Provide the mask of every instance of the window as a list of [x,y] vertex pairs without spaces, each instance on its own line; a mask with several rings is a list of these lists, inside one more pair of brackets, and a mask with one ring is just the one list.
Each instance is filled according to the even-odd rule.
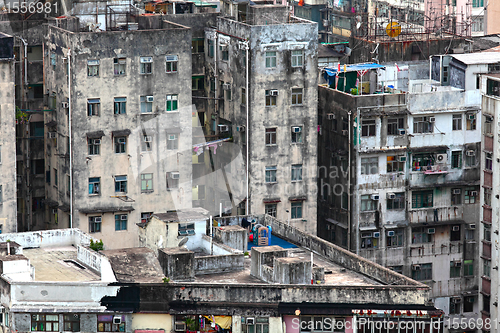
[[458,225],[452,225],[454,226],[450,226],[450,241],[460,241],[461,239],[461,235],[460,226]]
[[151,212],[142,212],[141,215],[141,223],[145,223],[149,220],[153,213]]
[[277,204],[266,204],[265,207],[265,214],[269,215],[276,218]]
[[245,319],[246,318],[242,317],[242,328],[241,332],[258,333],[269,333],[269,322],[268,324],[269,319],[267,318],[260,318],[258,317],[254,319],[254,323],[252,324],[247,324]]
[[292,143],[302,143],[302,126],[295,126],[293,127],[292,128],[292,133],[291,135]]
[[118,316],[118,317],[121,317],[121,323],[119,324],[114,324],[114,317],[117,317],[117,316],[111,315],[98,315],[97,318],[97,331],[100,332],[126,332],[125,320],[125,316]]
[[152,74],[152,67],[153,61],[152,57],[140,57],[140,74]]
[[401,265],[397,265],[399,266],[389,266],[388,268],[395,272],[400,273],[398,274],[403,274],[403,266]]
[[93,216],[89,217],[89,231],[90,233],[94,233],[101,232],[102,217],[100,216]]
[[114,114],[126,114],[126,97],[115,97],[114,100]]
[[291,205],[291,219],[295,219],[302,218],[302,212],[303,202],[301,201],[297,201],[299,202],[292,202]]
[[[449,312],[451,314],[460,314],[461,306],[461,298],[457,297],[450,297],[450,301]],[[451,276],[451,273],[450,274]]]
[[491,225],[485,224],[484,225],[484,240],[487,241],[491,241]]
[[179,180],[180,176],[179,172],[168,172],[167,175],[167,190],[177,189],[179,186]]
[[374,174],[378,174],[378,157],[369,157],[367,158],[361,158],[361,174],[364,175]]
[[[387,247],[399,247],[403,246],[404,242],[404,233],[403,229],[394,229],[396,230],[392,230],[387,233],[386,244],[387,242]],[[388,234],[391,233],[391,235]]]
[[64,331],[67,332],[80,332],[80,315],[78,314],[66,314],[63,316],[64,320]]
[[361,124],[362,125],[361,134],[363,137],[370,136],[375,136],[376,132],[376,127],[375,120],[373,119],[362,119]]
[[219,50],[220,48],[221,54],[221,60],[226,61],[228,61],[229,57],[228,45],[220,45]]
[[178,68],[178,56],[176,55],[167,55],[166,58],[166,73],[173,73],[177,72]]
[[141,151],[144,152],[151,152],[152,150],[153,136],[144,134],[141,137]]
[[403,129],[405,128],[404,123],[404,118],[402,117],[398,117],[396,118],[388,118],[387,123],[387,135],[399,135],[399,129]]
[[266,106],[276,106],[277,100],[278,91],[276,90],[265,90],[266,102]]
[[115,176],[115,192],[121,192],[126,193],[127,191],[127,176],[125,175],[121,175],[123,176]]
[[269,52],[265,52],[265,67],[268,68],[275,68],[277,65],[277,59],[276,52],[274,51],[267,51]]
[[127,223],[128,215],[126,214],[116,214],[115,217],[115,231],[126,230],[127,230]]
[[425,153],[421,154],[414,154],[412,157],[412,171],[425,171],[429,169],[435,163],[435,159],[433,155],[428,153]]
[[412,268],[412,278],[415,280],[432,280],[432,263],[426,263],[428,264],[413,265]]
[[478,191],[473,188],[475,187],[467,187],[466,189],[465,187],[464,204],[472,204],[476,203],[476,199],[478,192]]
[[450,278],[459,278],[461,275],[461,261],[451,261],[450,264]]
[[59,317],[56,313],[56,315],[52,315],[32,314],[31,317],[31,331],[39,331],[54,332],[58,332],[59,330]]
[[484,7],[484,0],[472,0],[472,5],[474,8],[483,7]]
[[398,172],[404,172],[405,162],[401,162],[399,156],[387,156],[387,173]]
[[371,199],[371,195],[361,195],[361,206],[360,210],[363,211],[376,211],[377,209],[377,205],[378,201],[374,200]]
[[427,243],[432,242],[432,234],[428,231],[433,228],[426,228],[420,227],[418,228],[413,228],[412,231],[412,244],[414,244]]
[[388,196],[386,203],[387,207],[387,211],[388,210],[405,209],[405,194],[406,193],[403,192],[399,193],[391,193],[394,195],[389,198]]
[[291,63],[292,67],[302,67],[303,65],[303,51],[301,50],[293,50],[295,51],[291,51]]
[[88,102],[87,107],[88,105],[88,116],[99,116],[100,108],[100,99],[89,99]]
[[146,174],[141,174],[141,192],[153,192],[153,174],[151,173],[144,173]]
[[[245,88],[241,88],[241,103],[242,105],[246,105],[246,90]],[[267,104],[267,92],[266,94],[266,106]]]
[[462,114],[453,114],[452,117],[452,129],[455,130],[462,130]]
[[295,181],[302,181],[302,164],[298,164],[296,165],[292,165],[291,174],[291,178],[292,182]]
[[265,182],[268,183],[273,183],[277,182],[277,167],[275,166],[267,166],[265,170]]
[[179,138],[178,134],[167,134],[167,150],[174,150],[178,149],[178,146]]
[[303,95],[303,88],[292,88],[292,99],[291,104],[294,105],[302,105]]
[[451,203],[453,206],[462,204],[462,200],[461,189],[459,188],[452,188],[451,191]]
[[466,130],[476,130],[476,114],[466,114]]
[[412,192],[412,208],[425,208],[432,207],[433,205],[433,191],[431,190],[429,191],[416,191]]
[[469,312],[473,312],[474,303],[475,299],[475,297],[471,296],[466,296],[468,297],[464,297],[464,306],[463,311],[464,313]]
[[489,277],[491,277],[491,260],[483,259],[483,275]]
[[2,185],[0,185],[0,204],[4,203],[3,202],[3,196]]
[[[474,150],[469,150],[465,157],[465,166],[468,167],[475,167],[476,165],[476,151]],[[472,154],[468,152],[473,152],[473,154]]]
[[119,154],[120,153],[126,153],[126,149],[127,137],[114,137],[115,151],[115,153]]
[[365,248],[367,249],[374,248],[378,248],[378,243],[379,239],[374,237],[372,232],[361,232],[361,248]]
[[178,235],[181,236],[194,235],[195,233],[195,227],[194,223],[182,223],[184,224],[179,224],[178,229]]
[[464,260],[464,276],[472,276],[474,275],[473,268],[474,268],[473,264],[474,260]]
[[178,95],[176,94],[172,95],[167,95],[166,98],[166,111],[177,111],[178,109]]
[[30,137],[44,137],[44,125],[43,121],[39,122],[30,122]]
[[433,131],[433,125],[430,121],[430,117],[414,117],[413,120],[413,132],[416,133],[432,133]]
[[474,230],[469,229],[465,230],[465,240],[474,240],[475,236],[475,230]]
[[58,170],[54,168],[53,170],[54,176],[54,186],[56,186],[57,188],[58,184]]
[[343,209],[347,210],[348,208],[348,193],[346,192],[342,192],[341,207]]
[[192,53],[204,53],[204,39],[195,39],[193,40],[192,41]]
[[153,100],[154,100],[153,96],[140,96],[140,103],[141,113],[151,113],[153,109]]
[[203,91],[205,88],[204,84],[205,80],[203,76],[195,76],[197,77],[192,77],[192,90],[194,91],[199,90]]
[[95,194],[93,195],[100,194],[100,177],[92,177],[94,178],[89,178],[89,194]]
[[452,151],[452,154],[451,159],[452,157],[451,164],[452,168],[461,168],[462,164],[462,151]]
[[126,73],[126,58],[114,58],[114,75],[125,75]]
[[265,136],[266,144],[267,145],[276,145],[277,139],[277,129],[275,128],[266,128],[265,132],[266,138]]
[[87,74],[89,77],[92,76],[99,76],[99,60],[88,60],[87,63]]
[[214,41],[210,39],[208,39],[208,48],[209,48],[208,52],[208,56],[210,57],[214,57]]
[[484,204],[490,206],[491,206],[491,194],[492,190],[489,188],[484,188]]
[[53,70],[56,70],[56,60],[57,58],[56,54],[52,53],[51,53],[50,57],[51,63]]
[[492,162],[493,156],[492,158],[492,153],[485,153],[485,169],[488,170],[492,170]]

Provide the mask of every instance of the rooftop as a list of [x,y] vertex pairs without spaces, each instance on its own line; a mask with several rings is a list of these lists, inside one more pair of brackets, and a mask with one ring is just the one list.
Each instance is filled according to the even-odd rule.
[[163,273],[156,257],[153,251],[147,248],[126,248],[128,249],[110,250],[106,250],[99,252],[108,258],[111,264],[111,266],[118,281],[126,283],[138,283],[161,282],[163,277]]
[[451,56],[463,63],[468,65],[485,64],[497,63],[500,62],[500,52],[481,52],[477,53],[457,54]]
[[209,212],[203,208],[197,207],[198,208],[183,209],[175,211],[171,211],[164,213],[158,213],[151,215],[164,222],[182,222],[199,221],[206,220],[209,216]]

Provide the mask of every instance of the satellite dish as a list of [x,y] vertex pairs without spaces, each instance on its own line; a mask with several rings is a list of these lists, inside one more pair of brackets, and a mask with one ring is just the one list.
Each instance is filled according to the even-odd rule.
[[400,35],[401,31],[401,25],[397,22],[390,22],[386,27],[386,32],[389,37],[394,38]]
[[179,241],[178,247],[182,247],[184,245],[188,242],[188,237],[183,238],[180,242]]

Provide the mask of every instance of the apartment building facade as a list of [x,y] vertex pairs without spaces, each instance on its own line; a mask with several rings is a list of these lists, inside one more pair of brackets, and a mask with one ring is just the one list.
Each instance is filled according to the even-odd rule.
[[[317,42],[318,30],[316,23],[289,17],[288,7],[280,5],[245,5],[244,10],[229,1],[224,6],[226,15],[234,13],[232,18],[217,17],[217,29],[207,29],[206,36],[206,74],[211,86],[209,94],[218,100],[214,109],[207,114],[208,124],[211,133],[232,136],[234,142],[241,150],[245,165],[230,176],[240,178],[239,197],[243,199],[238,208],[241,214],[246,208],[251,214],[267,213],[283,220],[289,220],[291,225],[311,233],[316,234],[316,218],[315,185],[317,158],[317,74]],[[247,198],[246,183],[249,189]]]
[[476,318],[479,314],[478,292],[479,254],[478,217],[480,208],[479,165],[481,118],[479,92],[431,85],[419,86],[419,93],[414,92],[410,81],[410,92],[375,95],[352,95],[327,87],[319,87],[319,108],[321,122],[320,155],[318,236],[355,251],[362,256],[429,285],[434,304],[451,317]]
[[45,126],[47,130],[45,149],[47,177],[47,198],[60,206],[66,206],[68,211],[54,210],[51,219],[53,227],[77,227],[103,240],[106,247],[110,249],[127,244],[134,247],[138,241],[136,224],[148,218],[152,213],[191,207],[191,149],[192,139],[191,78],[191,32],[188,27],[162,21],[158,29],[114,32],[109,31],[81,33],[50,26],[45,29],[46,52],[45,57],[46,89],[49,94],[49,105],[57,111],[45,114]]

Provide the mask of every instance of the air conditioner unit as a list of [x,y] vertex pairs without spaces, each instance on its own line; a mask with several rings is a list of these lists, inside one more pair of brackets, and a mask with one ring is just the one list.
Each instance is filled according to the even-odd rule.
[[419,270],[421,269],[421,265],[417,264],[413,264],[415,265],[412,265],[412,270],[416,270],[414,271]]
[[401,135],[405,135],[406,134],[406,130],[404,129],[398,129],[398,134]]
[[127,220],[127,215],[121,215],[121,218],[119,219],[123,220]]
[[349,134],[348,130],[342,130],[342,135],[347,136]]
[[373,234],[373,238],[380,238],[380,232],[374,232]]
[[436,154],[436,159],[437,163],[446,163],[447,161],[447,154]]
[[429,122],[433,122],[432,123],[436,121],[436,118],[434,117],[429,117]]
[[300,128],[302,127],[298,127],[298,126],[296,127],[292,127],[292,132],[295,133],[300,133],[302,129]]
[[336,115],[331,113],[329,114],[327,114],[327,118],[328,120],[332,120],[336,118]]
[[94,222],[99,223],[103,222],[102,221],[102,217],[96,217],[94,220]]
[[62,108],[67,109],[69,107],[69,103],[67,102],[62,102],[61,105]]
[[279,94],[278,90],[271,90],[270,93],[271,96],[278,96]]
[[251,317],[247,317],[249,318],[246,318],[246,324],[249,325],[254,325],[255,323],[255,318]]
[[388,231],[387,233],[387,237],[388,236],[390,237],[395,236],[395,231]]
[[371,196],[371,200],[379,200],[380,197],[379,194],[372,194]]
[[230,83],[224,83],[223,86],[223,90],[230,90],[231,86]]
[[461,298],[459,297],[452,297],[451,300],[452,303],[461,303]]
[[459,260],[455,260],[453,265],[455,266],[453,267],[460,267],[462,266],[462,262]]
[[56,138],[57,134],[56,132],[49,132],[48,131],[47,136],[49,139],[53,139]]
[[152,142],[152,136],[144,136],[144,142]]
[[221,132],[228,132],[229,130],[228,126],[226,125],[218,125],[220,133]]
[[398,156],[398,161],[401,162],[406,162],[407,158],[406,156]]
[[468,227],[471,231],[472,230],[476,229],[476,224],[469,224]]
[[101,139],[94,139],[93,142],[94,145],[100,145],[101,143]]
[[177,172],[171,172],[170,174],[170,178],[173,179],[180,179],[180,174]]
[[361,238],[370,238],[372,237],[372,233],[370,232],[364,232],[366,233],[361,233]]
[[122,317],[120,316],[114,316],[113,319],[113,324],[121,324],[122,322]]
[[494,116],[489,115],[485,115],[485,121],[488,123],[492,122],[494,118],[492,117]]
[[468,120],[475,120],[476,118],[476,114],[468,114],[467,117]]
[[150,103],[154,102],[154,97],[152,96],[146,96],[146,100],[149,104]]
[[329,20],[323,20],[323,25],[324,27],[328,27],[330,23]]
[[228,49],[228,45],[226,44],[220,44],[220,50],[223,51],[227,51]]
[[389,193],[391,192],[387,193],[387,199],[395,199],[396,197],[395,193]]
[[245,132],[245,126],[236,126],[236,131],[239,132]]
[[127,143],[126,142],[126,138],[118,138],[118,143],[123,144]]
[[429,234],[435,234],[435,228],[427,228],[426,233]]
[[460,194],[461,193],[461,189],[453,189],[452,192],[453,190],[453,194]]
[[470,150],[466,151],[466,156],[475,156],[475,151],[473,150]]
[[186,330],[186,323],[182,322],[175,322],[175,323],[174,327],[175,331],[180,331],[185,332]]
[[478,191],[470,191],[470,196],[476,197],[478,195]]
[[58,213],[58,209],[56,208],[57,209],[52,209],[52,214],[57,214]]
[[460,230],[460,226],[452,226],[452,231],[459,231]]
[[238,45],[239,49],[242,50],[246,50],[247,46],[248,45],[244,42],[239,42]]

